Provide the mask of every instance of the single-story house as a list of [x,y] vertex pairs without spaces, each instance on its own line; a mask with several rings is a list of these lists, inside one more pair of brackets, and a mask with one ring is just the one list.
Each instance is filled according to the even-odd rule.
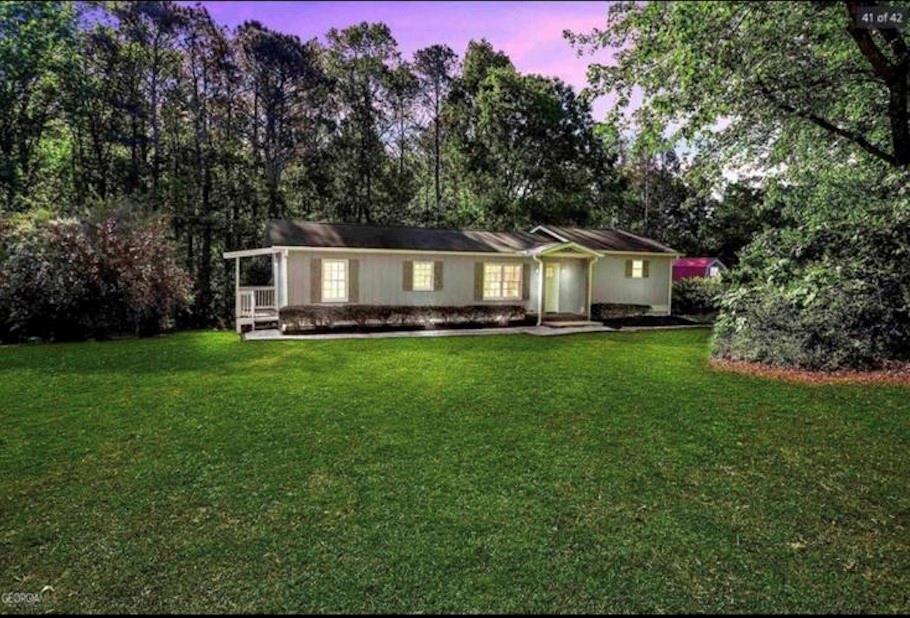
[[[648,305],[653,314],[668,314],[671,308],[672,264],[679,253],[653,240],[616,229],[593,229],[540,225],[527,232],[499,232],[276,220],[269,222],[263,247],[225,252],[223,258],[235,260],[236,320],[238,332],[242,325],[276,319],[278,310],[286,306],[351,304],[409,306],[521,305],[539,324],[548,316],[568,314],[590,320],[591,304],[606,303]],[[271,286],[241,286],[239,260],[255,256],[271,256],[273,277]]]
[[673,265],[673,281],[692,277],[701,278],[707,278],[720,276],[722,270],[726,270],[726,266],[717,258],[711,257],[685,257],[676,260]]

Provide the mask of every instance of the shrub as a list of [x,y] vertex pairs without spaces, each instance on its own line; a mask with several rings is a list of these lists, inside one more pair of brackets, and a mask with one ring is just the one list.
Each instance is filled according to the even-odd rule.
[[703,278],[699,277],[690,277],[673,282],[672,299],[672,309],[674,314],[693,315],[715,314],[719,309],[719,303],[724,287],[720,277]]
[[280,309],[279,318],[282,332],[297,332],[316,329],[328,329],[333,327],[346,325],[390,327],[401,326],[432,326],[456,324],[506,324],[526,318],[526,310],[520,305],[422,306],[358,305],[339,305],[335,306],[313,305],[289,306]]
[[651,311],[651,305],[628,304],[618,303],[593,303],[591,307],[591,319],[596,321],[644,315]]
[[715,332],[714,349],[715,356],[814,370],[869,369],[880,367],[885,361],[910,359],[910,269],[906,268],[910,249],[910,211],[893,208],[856,220],[830,220],[806,223],[796,229],[768,232],[747,248],[737,269],[732,274],[731,289],[723,295]]
[[15,340],[33,336],[52,339],[76,339],[125,333],[145,335],[159,332],[169,326],[176,311],[189,301],[189,278],[177,264],[173,247],[166,240],[168,227],[161,219],[134,222],[116,218],[108,218],[95,223],[82,223],[71,220],[53,220],[12,230],[6,238],[0,283],[0,313],[4,339]]

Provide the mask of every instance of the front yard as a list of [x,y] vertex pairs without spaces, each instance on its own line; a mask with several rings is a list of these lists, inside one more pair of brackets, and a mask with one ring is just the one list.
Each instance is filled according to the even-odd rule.
[[42,592],[38,597],[6,597],[1,611],[534,611],[910,611],[910,389],[898,387],[800,386],[710,371],[705,330],[538,338],[525,336],[304,342],[242,343],[231,333],[186,333],[160,339],[0,348],[0,592]]

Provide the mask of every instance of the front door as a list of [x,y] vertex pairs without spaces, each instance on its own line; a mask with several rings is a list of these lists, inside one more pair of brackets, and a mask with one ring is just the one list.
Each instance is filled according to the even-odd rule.
[[559,275],[560,269],[558,263],[545,264],[545,280],[544,301],[545,299],[544,311],[550,313],[557,313],[559,310]]

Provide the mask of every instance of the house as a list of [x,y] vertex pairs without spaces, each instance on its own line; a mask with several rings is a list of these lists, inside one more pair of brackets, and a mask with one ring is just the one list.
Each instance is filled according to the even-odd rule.
[[673,281],[692,277],[705,278],[720,276],[722,270],[726,270],[726,266],[717,258],[709,257],[685,257],[675,261],[673,265]]
[[[335,305],[340,304],[449,306],[519,304],[540,323],[547,317],[563,314],[590,320],[592,303],[646,304],[655,315],[670,313],[672,263],[679,253],[655,241],[615,229],[593,229],[540,225],[527,232],[498,232],[273,220],[269,224],[262,248],[224,252],[225,259],[235,259],[236,328],[276,319],[278,309],[291,305]],[[273,276],[271,286],[240,286],[240,260],[255,256],[271,256]]]

